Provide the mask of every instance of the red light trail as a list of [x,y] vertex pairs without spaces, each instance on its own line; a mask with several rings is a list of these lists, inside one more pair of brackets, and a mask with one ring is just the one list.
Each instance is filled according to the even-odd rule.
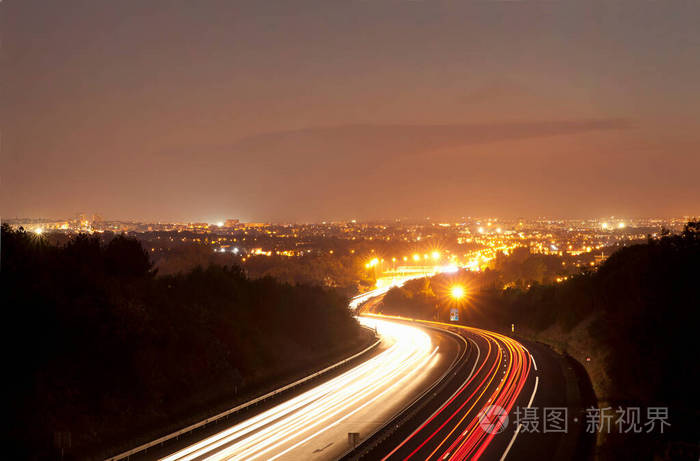
[[532,365],[530,353],[516,340],[500,334],[480,329],[437,322],[423,321],[419,323],[445,328],[449,328],[463,336],[474,346],[477,353],[477,361],[471,373],[449,399],[445,402],[415,430],[382,459],[384,460],[434,459],[447,460],[479,459],[488,447],[495,435],[502,431],[507,417],[521,393],[530,373]]

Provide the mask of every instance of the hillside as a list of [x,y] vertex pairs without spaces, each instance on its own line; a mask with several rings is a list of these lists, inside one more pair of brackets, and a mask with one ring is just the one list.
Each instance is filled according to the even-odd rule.
[[2,227],[2,289],[6,337],[11,341],[6,358],[12,371],[10,383],[12,430],[10,439],[16,441],[17,458],[43,459],[57,455],[55,439],[71,440],[68,457],[104,456],[104,450],[174,427],[236,398],[320,364],[360,346],[367,338],[347,309],[347,300],[330,290],[306,285],[292,286],[267,278],[249,280],[239,268],[214,266],[178,275],[158,277],[139,242],[119,235],[104,245],[95,236],[79,235],[64,246],[52,246],[39,236]]

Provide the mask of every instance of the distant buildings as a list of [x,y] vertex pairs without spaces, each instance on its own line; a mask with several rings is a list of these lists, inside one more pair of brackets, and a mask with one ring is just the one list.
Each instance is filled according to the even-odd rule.
[[100,215],[80,213],[69,219],[10,219],[3,221],[15,227],[39,234],[54,232],[69,234],[110,232],[137,235],[155,251],[165,251],[167,242],[194,242],[212,246],[217,253],[226,253],[242,261],[253,256],[275,256],[298,257],[313,255],[360,255],[365,266],[376,260],[380,271],[406,272],[410,270],[424,270],[421,266],[463,267],[472,270],[484,270],[497,264],[499,255],[528,254],[561,257],[562,272],[599,265],[617,248],[659,236],[661,227],[678,232],[689,218],[635,218],[575,219],[467,217],[455,222],[424,221],[420,222],[397,221],[392,223],[343,221],[308,224],[281,224],[257,222],[244,222],[232,218],[212,224],[204,222],[175,223],[118,221],[105,221]]

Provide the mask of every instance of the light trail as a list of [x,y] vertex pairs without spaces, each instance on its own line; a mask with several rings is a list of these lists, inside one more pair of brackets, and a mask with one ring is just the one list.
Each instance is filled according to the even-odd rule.
[[302,394],[162,459],[166,461],[204,459],[275,459],[288,454],[302,444],[335,426],[345,419],[362,410],[410,382],[415,373],[425,369],[437,351],[433,346],[427,333],[418,328],[373,318],[361,318],[360,322],[367,326],[375,328],[382,337],[392,344],[388,349],[345,373]]
[[[340,424],[359,413],[364,415],[411,383],[413,377],[430,366],[437,352],[428,334],[420,328],[395,320],[407,320],[388,316],[368,314],[358,318],[362,324],[375,329],[389,345],[386,350],[352,369],[316,387],[218,433],[163,458],[167,461],[183,460],[294,459],[324,456],[312,454],[310,446],[321,440],[336,440],[342,431]],[[448,399],[382,459],[443,460],[478,459],[489,446],[495,435],[501,430],[502,420],[496,417],[492,424],[483,424],[484,418],[509,414],[519,397],[534,364],[533,358],[521,344],[509,337],[484,330],[439,322],[415,321],[429,326],[456,330],[475,346],[476,358],[469,374]],[[512,447],[518,431],[507,447]]]
[[[528,350],[516,340],[494,332],[458,325],[427,321],[415,322],[455,330],[479,344],[478,349],[487,352],[477,359],[478,369],[467,377],[458,390],[415,430],[382,459],[393,459],[448,460],[478,459],[488,447],[494,436],[502,430],[503,416],[510,414],[526,383],[534,362]],[[394,317],[381,315],[365,314],[371,317],[389,319]],[[513,445],[514,437],[507,449]]]
[[441,273],[453,273],[458,271],[459,267],[455,265],[430,266],[430,270],[412,274],[407,274],[388,276],[377,279],[377,288],[353,297],[348,305],[352,310],[356,310],[359,305],[372,298],[378,297],[386,293],[393,287],[399,287],[410,280],[428,277]]
[[[499,461],[504,461],[513,445],[519,433],[523,426],[521,423],[519,423],[509,443]],[[539,381],[539,377],[536,377],[533,391],[530,399],[526,408],[530,408],[535,397],[538,387]],[[533,360],[533,365],[535,366],[535,370],[537,370],[536,364],[534,361],[534,357],[530,356]]]

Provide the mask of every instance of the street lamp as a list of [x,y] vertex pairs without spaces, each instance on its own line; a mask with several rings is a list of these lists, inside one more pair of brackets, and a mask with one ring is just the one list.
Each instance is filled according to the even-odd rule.
[[455,300],[460,300],[465,296],[465,292],[464,288],[460,285],[455,285],[451,287],[450,292],[450,296]]

